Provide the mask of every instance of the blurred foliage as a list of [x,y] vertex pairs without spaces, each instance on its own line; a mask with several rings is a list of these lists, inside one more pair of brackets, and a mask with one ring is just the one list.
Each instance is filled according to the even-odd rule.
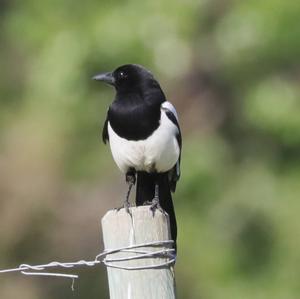
[[[107,210],[120,204],[125,188],[124,180],[114,164],[108,148],[101,144],[100,133],[107,108],[113,97],[113,90],[89,80],[96,72],[109,70],[129,62],[143,64],[154,72],[179,112],[184,141],[182,164],[182,177],[174,197],[179,225],[178,258],[176,269],[178,297],[188,299],[213,298],[297,298],[299,293],[300,227],[299,214],[300,174],[300,67],[299,58],[300,50],[299,1],[259,0],[248,1],[196,0],[160,1],[73,1],[0,0],[0,223],[0,264],[2,269],[25,262],[37,263],[55,260],[73,260],[95,256],[101,249],[99,238],[99,219]],[[0,277],[0,297],[4,299],[19,298],[109,298],[105,269],[83,270],[73,293],[65,281],[25,278],[14,274]]]

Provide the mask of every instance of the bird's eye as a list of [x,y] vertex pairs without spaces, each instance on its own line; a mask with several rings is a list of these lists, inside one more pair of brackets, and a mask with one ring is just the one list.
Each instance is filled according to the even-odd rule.
[[121,73],[120,71],[118,75],[119,79],[124,79],[128,76],[127,75],[124,71],[121,71]]

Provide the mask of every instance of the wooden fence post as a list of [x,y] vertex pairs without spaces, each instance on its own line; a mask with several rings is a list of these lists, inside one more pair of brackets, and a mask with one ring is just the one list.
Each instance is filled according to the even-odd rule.
[[[113,249],[152,242],[170,240],[170,229],[168,216],[156,210],[154,218],[149,206],[131,207],[130,209],[132,217],[123,209],[118,212],[115,210],[109,210],[102,219],[102,227],[105,250]],[[110,299],[175,299],[175,281],[173,265],[168,265],[160,268],[152,269],[127,270],[109,267],[107,267],[109,286]],[[165,257],[143,257],[143,258],[131,260],[114,262],[115,265],[134,267],[165,263],[168,259]],[[158,246],[144,247],[135,249],[135,251],[144,250],[151,251],[155,251],[166,248],[172,248],[172,245],[167,244]],[[109,258],[116,258],[133,256],[137,254],[132,252],[118,252],[107,257]]]

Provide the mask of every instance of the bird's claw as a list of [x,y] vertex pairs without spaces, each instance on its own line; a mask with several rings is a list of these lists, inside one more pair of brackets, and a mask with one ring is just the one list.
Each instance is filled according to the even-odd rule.
[[116,208],[115,207],[116,212],[118,212],[122,209],[124,208],[127,213],[131,216],[130,205],[131,204],[127,201],[125,201],[123,205],[123,206]]
[[152,210],[153,218],[155,215],[155,211],[158,210],[164,214],[166,213],[161,206],[159,202],[159,199],[155,197],[152,201],[150,208],[151,212]]

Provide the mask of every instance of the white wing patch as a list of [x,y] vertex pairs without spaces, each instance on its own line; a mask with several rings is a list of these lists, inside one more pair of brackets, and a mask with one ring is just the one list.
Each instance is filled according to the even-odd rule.
[[[171,112],[175,117],[177,121],[178,122],[179,122],[178,115],[176,110],[172,103],[168,101],[165,101],[161,106],[163,110],[167,110]],[[176,164],[176,172],[178,179],[180,176],[180,166],[179,159]]]
[[171,111],[174,115],[176,117],[177,121],[179,121],[178,118],[177,112],[175,108],[172,103],[168,102],[170,101],[166,101],[162,103],[161,107],[164,109]]

